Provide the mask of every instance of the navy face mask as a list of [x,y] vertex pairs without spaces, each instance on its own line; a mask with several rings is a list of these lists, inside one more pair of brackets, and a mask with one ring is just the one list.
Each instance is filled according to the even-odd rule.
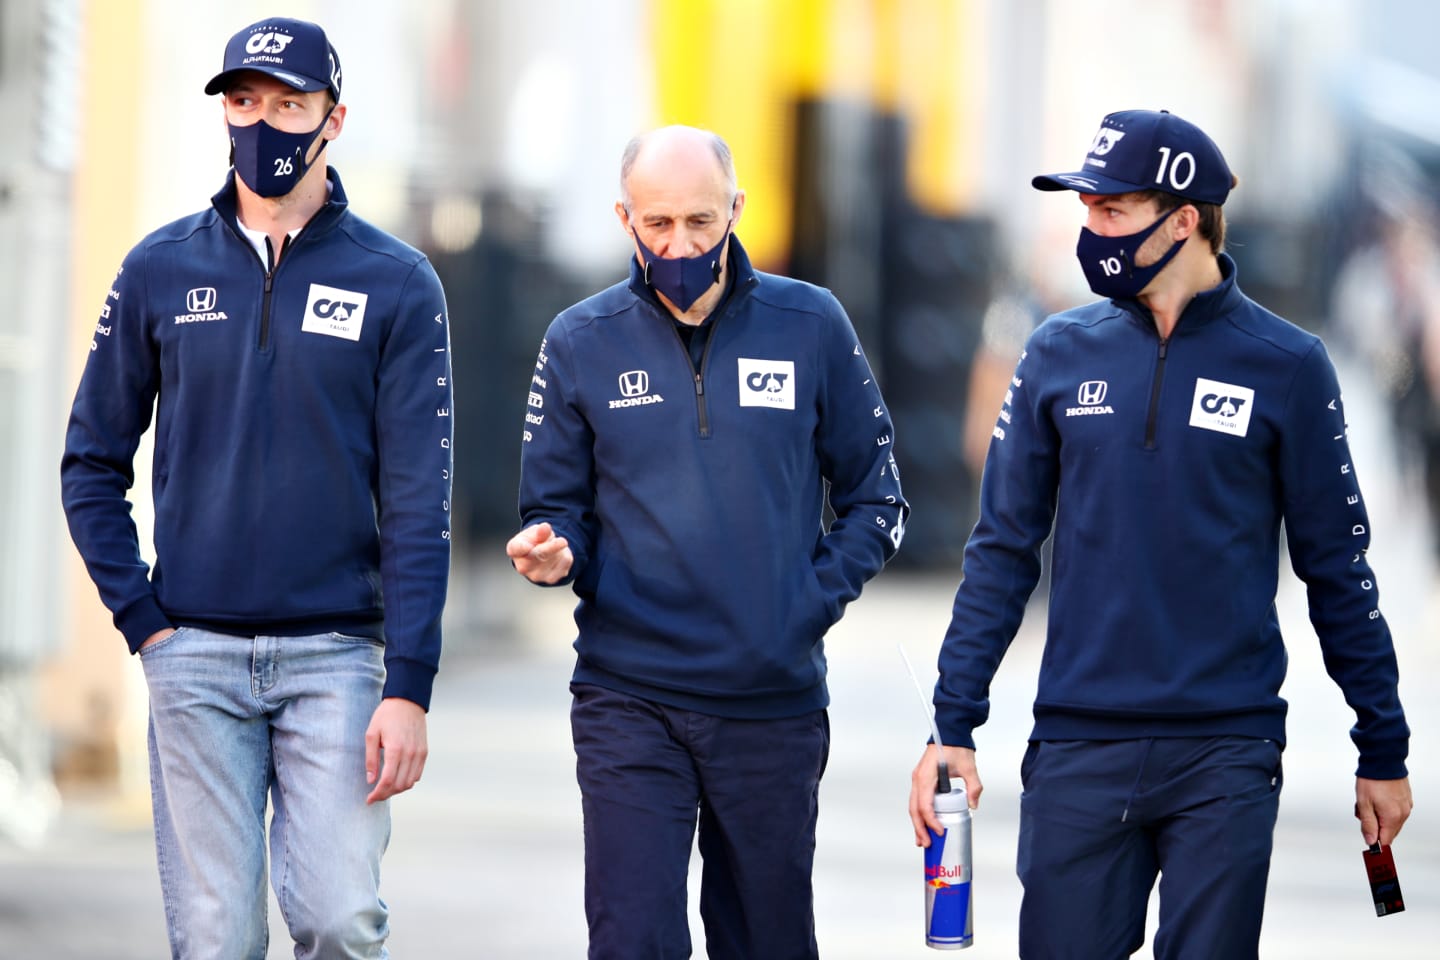
[[655,255],[640,239],[637,232],[631,230],[644,257],[644,278],[646,283],[669,300],[683,313],[689,310],[696,300],[720,279],[721,272],[720,255],[731,234],[728,222],[725,234],[713,248],[698,257],[661,258]]
[[304,160],[309,149],[322,132],[334,107],[316,129],[307,133],[287,133],[269,125],[262,119],[246,126],[228,125],[232,142],[231,162],[241,180],[259,196],[269,198],[284,196],[293,190],[313,164]]
[[1176,207],[1158,218],[1152,225],[1136,233],[1118,237],[1104,237],[1083,226],[1077,246],[1076,253],[1091,289],[1095,294],[1108,298],[1133,298],[1141,292],[1180,250],[1185,240],[1179,240],[1155,263],[1145,267],[1135,265],[1134,258],[1141,245],[1180,207]]

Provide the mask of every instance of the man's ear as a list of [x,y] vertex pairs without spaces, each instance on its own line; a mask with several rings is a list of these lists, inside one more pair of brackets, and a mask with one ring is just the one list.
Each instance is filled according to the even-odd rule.
[[337,103],[327,119],[323,137],[327,140],[335,140],[342,131],[347,111],[346,105],[342,103]]
[[1172,214],[1171,219],[1173,234],[1177,241],[1188,239],[1198,228],[1200,217],[1198,207],[1188,203],[1183,205]]

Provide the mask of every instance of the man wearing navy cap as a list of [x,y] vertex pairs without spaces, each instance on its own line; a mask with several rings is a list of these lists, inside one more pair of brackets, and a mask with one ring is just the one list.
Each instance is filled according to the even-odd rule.
[[[172,954],[184,958],[263,958],[266,954],[267,799],[269,879],[300,958],[387,957],[388,911],[378,894],[380,860],[389,839],[388,798],[418,783],[426,761],[426,717],[440,650],[440,622],[448,577],[452,430],[448,322],[442,287],[423,254],[351,214],[340,178],[325,160],[345,121],[339,57],[320,26],[270,18],[235,33],[205,93],[222,95],[233,169],[208,210],[163,226],[131,249],[106,299],[73,406],[62,465],[63,499],[73,538],[130,651],[139,653],[149,691],[151,777],[158,862]],[[128,499],[134,453],[154,414],[154,567],[143,562]]]
[[[1282,774],[1286,703],[1279,695],[1287,661],[1275,610],[1282,523],[1292,566],[1308,587],[1310,614],[1329,671],[1356,714],[1356,814],[1366,844],[1389,844],[1409,816],[1408,729],[1397,691],[1397,663],[1368,562],[1369,522],[1354,471],[1335,371],[1320,340],[1247,299],[1236,284],[1236,263],[1225,253],[1223,204],[1237,181],[1214,142],[1194,125],[1168,112],[1133,110],[1105,116],[1080,170],[1033,178],[1036,189],[1076,191],[1087,211],[1076,254],[1099,301],[1050,317],[1030,336],[994,427],[981,489],[981,514],[964,554],[964,573],[941,652],[934,702],[949,771],[963,778],[972,807],[980,800],[973,731],[989,716],[988,688],[1041,572],[1040,545],[1054,534],[1047,639],[1025,759],[1017,871],[1024,886],[1019,941],[1025,959],[1126,957],[1144,944],[1146,900],[1162,874],[1156,958],[1256,958]],[[913,773],[910,810],[918,845],[929,845],[938,756],[932,744]]]

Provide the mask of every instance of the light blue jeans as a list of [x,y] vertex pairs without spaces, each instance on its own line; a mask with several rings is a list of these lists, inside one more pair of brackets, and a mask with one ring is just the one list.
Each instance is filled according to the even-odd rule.
[[157,857],[172,955],[176,960],[263,960],[267,950],[265,809],[268,796],[273,808],[269,833],[270,881],[300,959],[386,958],[387,908],[378,895],[380,861],[391,833],[388,803],[365,805],[364,734],[381,695],[384,673],[381,642],[332,634],[298,637],[236,637],[185,627],[141,653],[150,699],[149,745]]

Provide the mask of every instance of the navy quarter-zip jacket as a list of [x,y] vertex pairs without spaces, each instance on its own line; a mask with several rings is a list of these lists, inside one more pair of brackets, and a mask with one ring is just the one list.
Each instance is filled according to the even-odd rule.
[[[761,719],[798,715],[828,704],[823,636],[899,546],[908,510],[895,469],[892,422],[856,335],[840,304],[829,292],[802,282],[753,270],[739,239],[731,238],[728,257],[735,285],[708,323],[698,367],[632,258],[630,278],[562,312],[550,325],[533,370],[523,434],[520,512],[525,527],[547,520],[572,548],[578,659],[574,679],[710,715]],[[821,526],[827,488],[835,519],[827,531]]]
[[1329,671],[1358,717],[1351,734],[1359,750],[1358,776],[1385,780],[1404,777],[1409,733],[1398,695],[1396,658],[1368,561],[1369,522],[1352,463],[1337,376],[1320,340],[1250,301],[1235,284],[1235,262],[1221,254],[1222,283],[1190,301],[1169,340],[1161,340],[1149,314],[1136,300],[1099,301],[1049,318],[1030,336],[995,427],[982,483],[980,517],[964,555],[964,574],[942,650],[935,699],[939,727],[946,744],[973,746],[972,729],[988,718],[988,685],[1016,631],[1040,572],[1040,545],[1054,532],[1047,643],[1040,670],[1032,740],[1056,740],[1235,735],[1284,740],[1286,655],[1275,610],[1282,523],[1293,569],[1307,585],[1310,615]]
[[[441,285],[424,255],[350,213],[338,173],[329,169],[330,199],[289,245],[272,272],[237,229],[234,171],[207,210],[157,229],[129,252],[106,300],[72,409],[61,472],[63,500],[73,539],[132,652],[157,630],[186,624],[244,636],[335,632],[384,637],[387,675],[384,692],[428,707],[441,646],[440,620],[449,573],[452,427],[448,319]],[[154,412],[155,569],[144,564],[126,496],[134,480],[133,456]]]

